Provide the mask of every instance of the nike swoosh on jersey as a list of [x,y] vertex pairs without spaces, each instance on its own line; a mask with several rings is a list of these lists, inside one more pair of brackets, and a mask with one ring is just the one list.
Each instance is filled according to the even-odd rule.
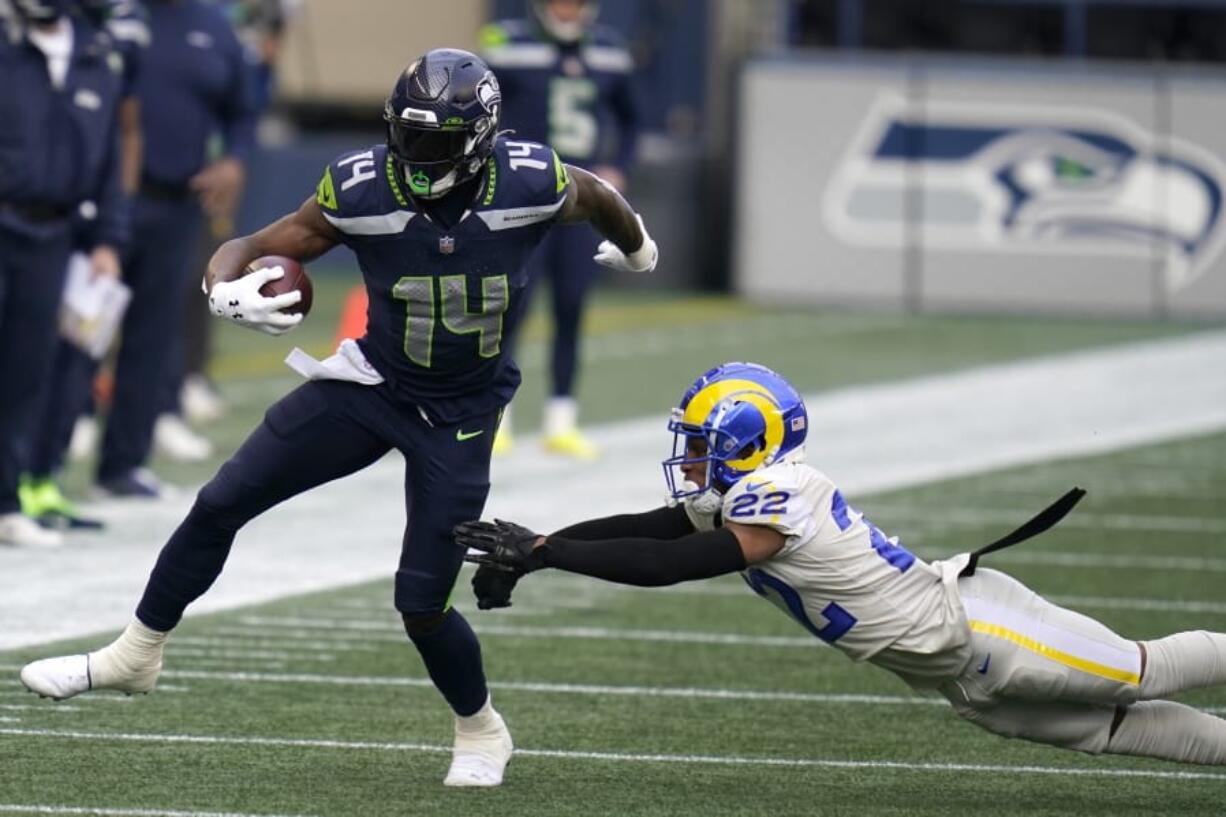
[[465,441],[485,433],[483,429],[472,432],[465,432],[461,429],[457,429],[456,434],[456,441]]
[[765,486],[770,483],[764,482],[754,483],[750,483],[746,482],[744,490],[748,492],[752,493]]
[[988,654],[982,663],[977,669],[980,674],[987,674],[992,655]]

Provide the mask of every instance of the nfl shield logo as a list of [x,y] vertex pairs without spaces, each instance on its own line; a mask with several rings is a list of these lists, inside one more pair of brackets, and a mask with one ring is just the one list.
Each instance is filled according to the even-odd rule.
[[439,251],[444,254],[452,254],[455,248],[455,239],[450,236],[442,236],[439,240]]

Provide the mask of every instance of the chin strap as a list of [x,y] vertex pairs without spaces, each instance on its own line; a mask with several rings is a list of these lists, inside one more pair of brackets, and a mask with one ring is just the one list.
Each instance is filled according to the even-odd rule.
[[721,510],[723,501],[723,497],[715,491],[709,488],[703,492],[686,498],[686,502],[692,510],[701,515],[715,514]]

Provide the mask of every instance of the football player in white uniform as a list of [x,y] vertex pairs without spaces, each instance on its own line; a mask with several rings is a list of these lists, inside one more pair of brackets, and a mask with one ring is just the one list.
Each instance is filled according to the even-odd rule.
[[[800,395],[777,373],[756,364],[729,363],[707,371],[689,388],[669,423],[675,450],[663,466],[675,506],[578,523],[545,537],[507,521],[464,523],[456,528],[457,541],[481,567],[473,582],[482,609],[509,605],[513,583],[524,574],[547,566],[626,584],[656,586],[738,572],[755,592],[782,609],[808,631],[858,662],[866,661],[892,671],[918,690],[938,690],[961,716],[994,733],[1094,753],[1148,756],[1190,763],[1226,765],[1226,721],[1188,706],[1162,699],[1185,690],[1226,683],[1226,635],[1198,630],[1141,642],[1125,639],[1095,620],[1050,603],[1004,573],[975,566],[980,552],[929,563],[915,556],[850,507],[831,479],[803,460],[808,419]],[[998,544],[1008,544],[1053,524],[1080,497],[1074,492]]]

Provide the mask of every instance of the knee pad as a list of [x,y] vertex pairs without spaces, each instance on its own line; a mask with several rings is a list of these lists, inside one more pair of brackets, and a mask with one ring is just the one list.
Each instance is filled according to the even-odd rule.
[[451,613],[451,608],[438,611],[418,613],[402,613],[402,619],[406,633],[410,639],[421,637],[427,637],[438,631],[443,625]]

